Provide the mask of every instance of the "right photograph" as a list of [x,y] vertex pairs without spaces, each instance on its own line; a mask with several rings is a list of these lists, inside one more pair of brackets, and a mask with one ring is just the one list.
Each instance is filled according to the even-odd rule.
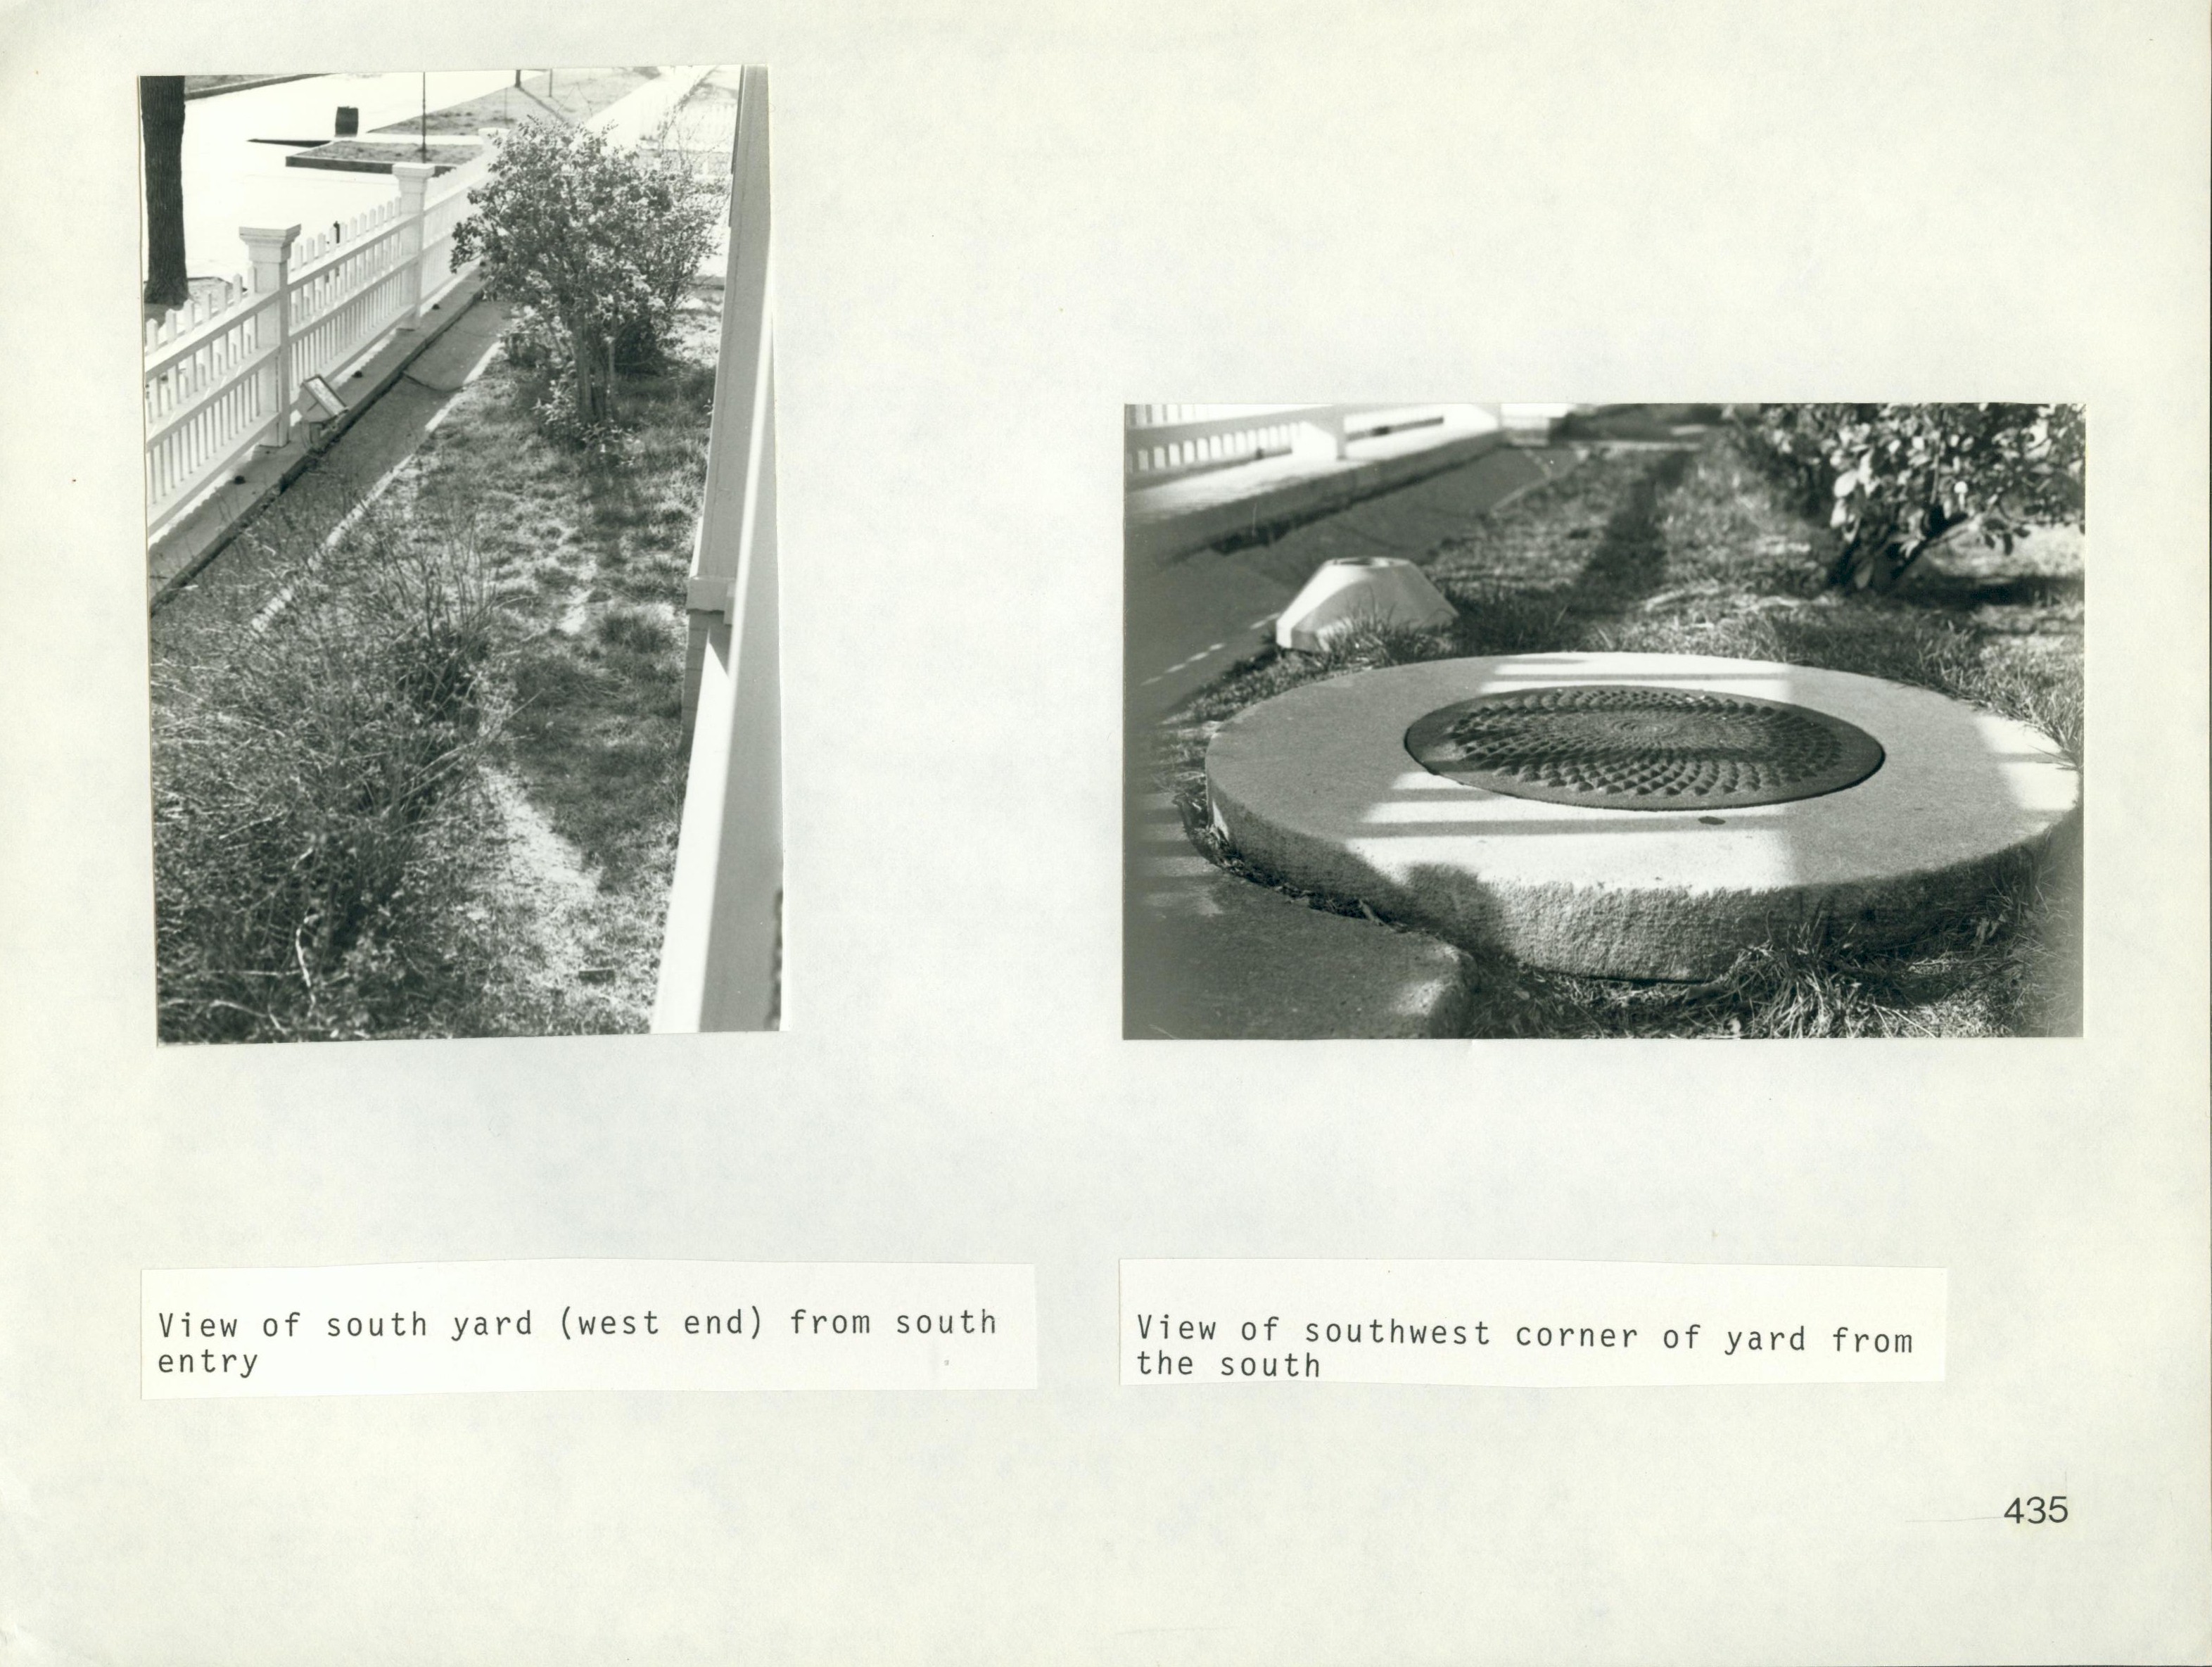
[[1133,405],[1125,408],[1124,1035],[1130,1039],[2078,1036],[2081,1032],[2086,417],[2070,404],[1474,404]]

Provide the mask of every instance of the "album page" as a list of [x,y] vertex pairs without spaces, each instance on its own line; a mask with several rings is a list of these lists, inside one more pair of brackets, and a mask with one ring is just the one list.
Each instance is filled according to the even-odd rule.
[[27,1663],[2172,1663],[2212,1657],[2208,1269],[2208,52],[2201,10],[2157,0],[2089,7],[1207,3],[270,7],[29,1],[0,19],[3,595],[0,602],[0,1657]]

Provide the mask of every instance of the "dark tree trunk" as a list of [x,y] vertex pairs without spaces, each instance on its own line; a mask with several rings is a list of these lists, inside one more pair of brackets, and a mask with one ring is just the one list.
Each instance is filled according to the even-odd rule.
[[185,117],[183,76],[147,76],[140,79],[143,149],[148,240],[148,272],[143,296],[145,302],[162,307],[178,307],[189,298],[183,216],[181,149]]
[[612,414],[611,384],[611,343],[593,325],[580,319],[571,323],[572,373],[576,380],[577,421],[584,426],[595,426],[610,422]]
[[1840,553],[1830,571],[1830,583],[1836,587],[1869,589],[1882,593],[1894,589],[1923,553],[1966,521],[1966,515],[1949,514],[1937,505],[1923,512],[1917,531],[1895,532],[1880,540],[1868,539],[1855,542]]

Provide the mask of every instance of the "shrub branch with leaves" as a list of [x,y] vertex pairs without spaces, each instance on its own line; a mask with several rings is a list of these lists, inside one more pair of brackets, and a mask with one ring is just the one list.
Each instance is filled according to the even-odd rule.
[[544,411],[550,427],[589,441],[613,423],[615,376],[619,367],[646,368],[658,360],[682,299],[712,244],[719,193],[695,174],[679,153],[625,149],[592,131],[535,121],[520,124],[505,137],[486,182],[469,193],[475,212],[455,231],[454,266],[481,259],[485,294],[519,306],[514,334],[519,358],[550,374],[555,396]]
[[481,983],[483,953],[463,941],[475,855],[466,800],[512,698],[483,560],[466,527],[417,527],[385,505],[374,505],[335,544],[296,570],[276,605],[245,630],[191,639],[158,653],[154,667],[155,850],[160,1032],[165,1041],[265,1041],[405,1034],[430,989]]
[[1826,511],[1843,544],[1828,577],[1838,587],[1888,589],[1937,541],[1971,528],[2002,543],[2006,550],[2033,524],[2081,524],[2084,504],[2085,419],[2079,405],[2008,404],[1890,405],[1832,404],[1757,406],[1745,425],[1752,452]]

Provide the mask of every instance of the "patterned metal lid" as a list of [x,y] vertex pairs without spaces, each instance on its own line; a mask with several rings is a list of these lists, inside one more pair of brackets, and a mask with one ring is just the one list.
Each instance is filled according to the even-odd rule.
[[1883,749],[1871,735],[1841,720],[1811,709],[1735,694],[1668,687],[1591,684],[1521,690],[1463,701],[1429,713],[1413,724],[1405,736],[1406,749],[1428,770],[1464,784],[1525,799],[1615,810],[1707,810],[1788,802],[1834,792],[1865,780],[1883,763]]

